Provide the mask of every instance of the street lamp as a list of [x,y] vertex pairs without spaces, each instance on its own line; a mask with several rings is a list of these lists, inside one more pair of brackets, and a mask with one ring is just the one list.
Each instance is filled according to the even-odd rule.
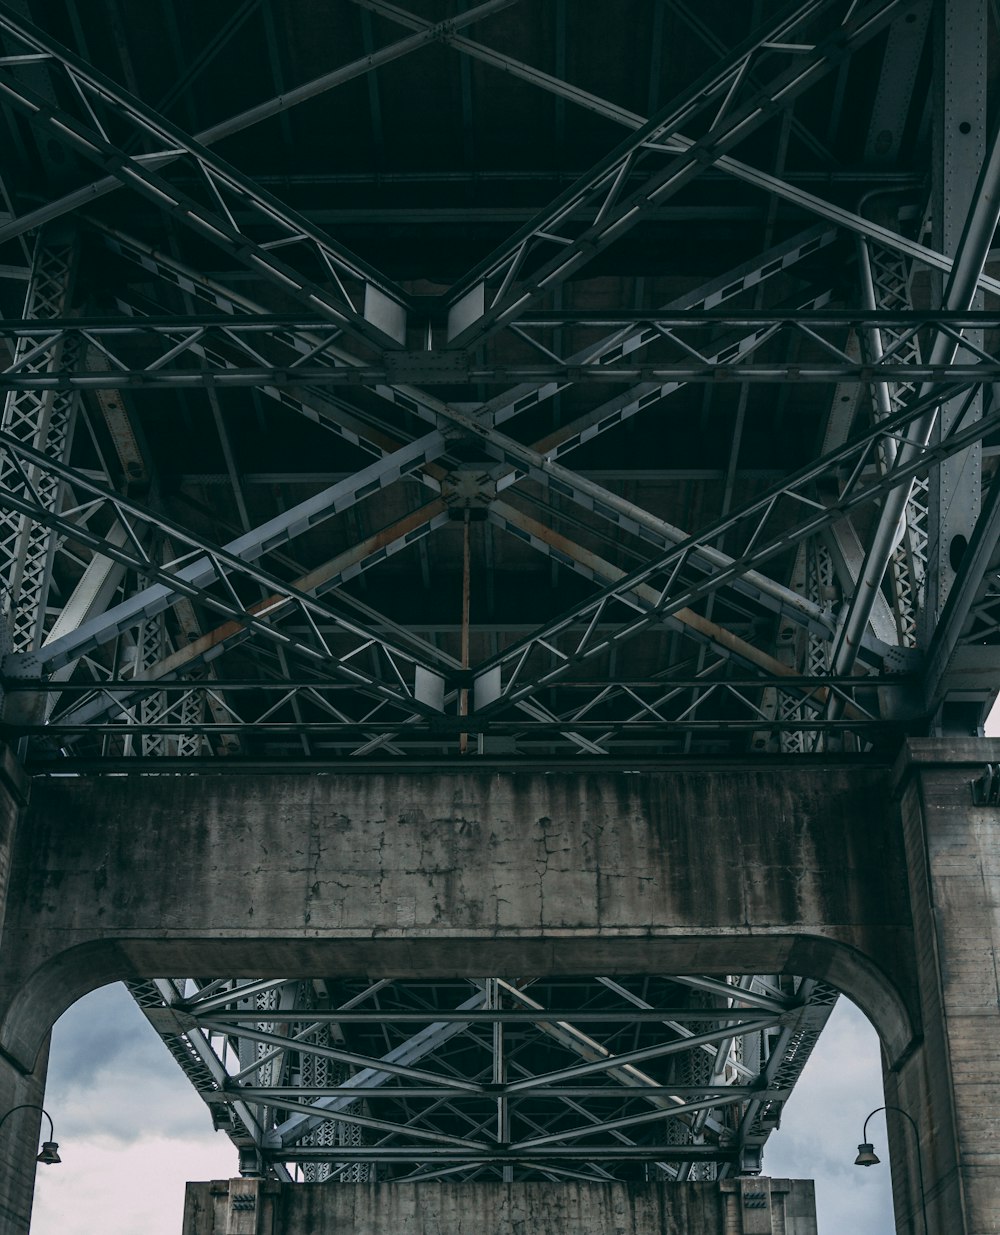
[[925,1235],[929,1235],[929,1228],[927,1216],[921,1148],[918,1128],[911,1116],[899,1106],[886,1105],[872,1111],[865,1120],[862,1141],[859,1145],[855,1165],[867,1167],[879,1164],[880,1160],[875,1153],[873,1144],[867,1141],[867,1130],[870,1119],[878,1113],[892,1111],[901,1115],[906,1119],[913,1131],[915,1139],[919,1187],[924,1229]]
[[0,1128],[9,1116],[20,1110],[31,1109],[40,1111],[49,1122],[50,1134],[50,1140],[42,1142],[42,1147],[36,1158],[37,1162],[45,1164],[57,1164],[61,1162],[58,1150],[59,1146],[54,1139],[54,1128],[52,1118],[44,1108],[35,1104],[21,1104],[9,1110],[0,1118]]

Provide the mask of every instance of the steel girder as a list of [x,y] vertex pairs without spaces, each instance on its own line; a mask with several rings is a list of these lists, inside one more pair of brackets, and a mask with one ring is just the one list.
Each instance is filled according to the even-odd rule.
[[[532,474],[546,481],[559,484],[561,492],[568,491],[589,509],[616,520],[624,528],[635,528],[637,519],[641,522],[645,539],[662,544],[675,543],[684,539],[684,533],[648,516],[645,512],[620,500],[598,487],[583,481],[576,482],[573,474],[553,465],[551,461],[560,443],[569,447],[588,439],[630,415],[634,409],[620,405],[611,415],[606,409],[598,409],[601,418],[595,422],[591,414],[592,427],[571,425],[554,440],[546,441],[548,462],[540,469],[538,456]],[[763,255],[759,262],[749,264],[743,272],[736,272],[697,291],[687,302],[693,299],[702,304],[714,304],[737,293],[740,287],[757,285],[775,271],[786,269],[829,241],[829,234],[813,233]],[[811,609],[801,597],[752,571],[738,585],[768,604],[774,603],[800,620],[811,622],[826,630],[826,623],[820,608]],[[616,352],[641,343],[644,330],[640,327],[623,336],[617,331],[602,349],[604,355],[613,347]],[[216,285],[204,293],[228,308],[249,307],[239,299],[220,301],[221,290]],[[706,549],[696,558],[700,563],[704,557],[709,565],[725,564],[730,560],[716,551]],[[174,275],[185,289],[194,288],[199,280],[189,272],[182,272],[171,266]],[[370,450],[390,450],[396,445],[392,441],[376,434],[379,445],[368,442]],[[428,476],[426,467],[423,471],[424,482],[438,489],[443,472],[438,471]],[[347,439],[360,443],[365,430],[348,429],[338,426]],[[522,411],[525,403],[533,403],[550,392],[536,391],[529,400],[520,395],[518,407]],[[531,463],[533,457],[512,443],[517,461]],[[305,414],[316,415],[317,397],[314,392]],[[319,584],[321,572],[313,571],[309,582],[310,590]],[[166,259],[160,257],[154,260],[157,271],[163,270]],[[377,562],[381,549],[376,546],[368,560]],[[216,653],[222,647],[217,637],[210,645]],[[328,575],[325,586],[337,582],[337,577]],[[273,538],[273,526],[266,536],[260,535],[258,539]],[[148,267],[152,261],[147,254],[142,263]],[[248,535],[243,540],[248,546],[254,537]],[[392,541],[381,537],[381,548]],[[115,248],[121,248],[122,240],[114,240]],[[505,482],[501,476],[496,487],[501,488]],[[638,408],[645,400],[641,397],[635,401]],[[336,415],[343,416],[343,408],[337,408]],[[511,472],[506,479],[517,478]],[[639,396],[647,394],[640,388]]]
[[[661,114],[647,122],[580,182],[453,289],[450,297],[449,340],[453,347],[466,347],[482,338],[490,328],[517,316],[639,222],[644,214],[684,187],[688,180],[767,120],[775,107],[785,106],[848,53],[876,35],[885,24],[901,14],[901,6],[893,2],[866,7],[860,14],[852,7],[823,39],[821,22],[838,6],[816,0],[792,6],[723,60],[722,66]],[[752,62],[770,53],[781,65],[768,87],[746,92],[745,85]],[[589,225],[566,236],[563,221],[580,207],[590,211]],[[642,186],[631,190],[631,178],[638,172]],[[522,281],[524,266],[531,269],[530,281]],[[687,141],[682,126],[699,136]],[[547,255],[535,261],[539,247]]]
[[761,1150],[836,999],[821,983],[765,976],[723,979],[691,975],[675,978],[487,979],[451,982],[228,980],[146,983],[134,991],[143,1010],[239,1148],[246,1169],[292,1173],[310,1163],[313,1178],[345,1178],[364,1163],[367,1179],[428,1179],[443,1164],[469,1177],[557,1177],[568,1169],[579,1178],[633,1178],[653,1161],[664,1178],[687,1178],[693,1161],[704,1164],[700,1178],[721,1178],[735,1168],[759,1169]]
[[[10,508],[0,511],[0,586],[4,590],[0,607],[9,625],[10,648],[21,653],[36,648],[43,637],[44,617],[49,597],[55,542],[48,525]],[[35,447],[41,454],[59,461],[69,457],[78,399],[73,391],[16,391],[8,386],[0,426],[11,438]],[[71,299],[75,270],[74,235],[65,231],[61,237],[50,231],[39,236],[34,252],[25,305],[25,316],[31,319],[55,319],[66,313]],[[63,362],[72,368],[79,362],[74,342],[56,337],[40,347],[27,340],[15,345],[16,363],[30,372],[54,372]],[[50,475],[34,474],[31,478],[37,501],[46,511],[56,511],[62,503],[62,481]],[[0,486],[8,488],[17,486],[18,461],[4,452],[0,456]]]
[[[967,213],[953,268],[943,298],[946,309],[969,309],[977,293],[978,283],[1000,215],[1000,202],[997,190],[1000,183],[1000,129],[996,129],[979,172],[976,188]],[[885,504],[866,554],[864,577],[849,607],[833,662],[836,672],[848,671],[858,653],[858,638],[867,625],[876,588],[880,585],[897,542],[897,524],[904,519],[912,488],[912,481],[904,487],[897,487]],[[892,471],[906,467],[920,452],[922,443],[935,434],[940,439],[949,432],[953,418],[967,423],[979,415],[978,391],[955,403],[946,398],[928,406],[924,418],[912,424],[907,439],[899,445]],[[975,351],[975,345],[949,331],[939,331],[934,337],[929,358],[931,364],[951,361],[962,347]],[[924,402],[929,388],[922,383],[917,403]],[[932,526],[929,539],[938,540],[937,532]],[[941,467],[937,459],[932,466]]]
[[[930,335],[955,339],[963,329],[998,328],[1000,313],[827,312],[805,308],[789,314],[632,314],[626,317],[599,313],[527,318],[520,332],[530,345],[529,331],[562,333],[630,326],[635,333],[627,363],[614,363],[606,354],[565,362],[557,359],[478,365],[469,359],[421,352],[386,353],[382,363],[343,365],[337,356],[339,333],[316,318],[265,316],[233,321],[204,316],[60,321],[42,325],[32,320],[0,323],[0,338],[21,350],[1,374],[7,388],[17,391],[314,386],[340,388],[423,382],[445,387],[523,383],[541,386],[567,383],[648,384],[660,394],[665,383],[769,383],[894,382],[938,384],[969,378],[983,383],[998,380],[1000,361],[966,341],[964,360],[922,361],[904,356],[903,347]],[[896,331],[900,340],[871,359],[855,360],[844,350],[847,332],[874,324]],[[81,373],[70,354],[47,370],[34,370],[31,363],[47,348],[61,352],[91,348],[104,364]],[[788,336],[811,345],[814,356],[793,361],[757,359],[755,354],[770,344],[787,345]],[[260,346],[281,352],[263,360]],[[536,344],[536,350],[553,357],[552,347]]]
[[[372,344],[399,346],[405,339],[407,298],[392,282],[221,160],[175,126],[7,8],[0,5],[0,33],[18,49],[0,68],[0,89],[7,103],[86,159],[107,170],[113,180],[149,197],[158,207],[171,210],[175,217],[302,303]],[[41,58],[49,68],[65,74],[84,108],[77,117],[61,110],[16,78],[16,68],[24,56]],[[173,186],[163,173],[180,159],[192,160],[208,191],[208,205]],[[401,54],[515,1],[489,0],[456,23],[406,41]],[[209,134],[214,140],[263,119],[282,107],[271,103]],[[109,128],[126,122],[130,136],[153,148],[134,155],[109,139]],[[248,211],[272,233],[264,244],[256,242],[235,216]],[[309,83],[293,102],[309,98],[341,80]],[[276,247],[283,251],[280,259],[271,255]],[[88,199],[101,191],[84,190]],[[327,275],[318,282],[317,267]]]
[[[212,145],[379,68],[430,43],[450,39],[454,32],[512,4],[518,0],[486,0],[482,3],[441,23],[422,25],[419,35],[398,41],[233,116],[210,126],[189,138],[171,125],[170,140],[177,139],[175,147],[164,151],[156,165],[161,166],[187,154],[197,158],[196,148]],[[83,86],[123,109],[136,125],[164,124],[138,101],[115,89],[114,84],[97,78],[91,69],[16,16],[5,6],[0,15],[0,28],[9,36],[36,50],[38,57],[60,67]],[[0,226],[0,244],[90,204],[96,199],[130,184],[114,173]]]
[[[564,676],[577,661],[604,653],[610,641],[632,638],[651,623],[659,623],[722,585],[730,575],[765,562],[791,544],[820,532],[854,509],[884,495],[902,492],[905,498],[911,478],[938,459],[958,452],[1000,421],[1000,411],[980,419],[956,417],[947,437],[922,450],[914,449],[885,476],[872,477],[878,443],[887,434],[899,434],[910,445],[909,427],[934,411],[940,400],[930,395],[886,422],[882,422],[741,510],[638,569],[529,637],[521,640],[477,670],[484,710],[502,697],[512,702],[520,693]],[[733,555],[733,566],[704,580],[681,584],[686,561],[699,544],[737,533],[742,539],[742,550]],[[817,500],[811,487],[817,478],[836,470],[847,475],[839,496],[825,504]],[[542,649],[556,660],[553,667],[543,670],[531,687],[517,683],[532,652]],[[596,636],[599,619],[616,626],[613,636]],[[786,502],[796,512],[792,527],[781,524]],[[653,587],[653,598],[638,599],[638,586]],[[574,628],[580,622],[589,624],[583,638],[577,637]],[[560,637],[573,630],[565,650],[558,647]],[[503,680],[505,666],[510,676]]]

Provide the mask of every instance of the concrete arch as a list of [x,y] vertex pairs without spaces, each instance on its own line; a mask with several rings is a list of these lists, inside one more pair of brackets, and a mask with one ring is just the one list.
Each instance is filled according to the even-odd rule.
[[317,976],[352,973],[439,975],[660,972],[782,972],[823,978],[851,996],[874,1019],[892,1060],[903,1056],[919,1029],[912,982],[910,917],[900,830],[895,824],[885,768],[756,766],[707,772],[698,769],[580,774],[482,771],[317,775],[215,775],[154,778],[63,778],[37,781],[13,857],[0,980],[0,1045],[26,1066],[55,1015],[85,991],[113,978],[178,973]]
[[[354,976],[363,973],[392,977],[476,977],[488,972],[525,976],[641,973],[742,972],[786,973],[825,980],[849,997],[870,1017],[891,1060],[901,1058],[913,1045],[914,1029],[905,1000],[886,975],[855,949],[819,936],[767,936],[763,939],[691,935],[679,940],[651,938],[610,941],[577,935],[555,942],[467,940],[432,942],[422,957],[419,940],[340,941],[318,940],[307,946],[298,941],[269,939],[97,940],[77,945],[48,958],[16,988],[8,991],[0,1026],[0,1052],[30,1073],[54,1023],[77,999],[110,982],[187,972],[253,977],[285,976],[306,977]],[[261,950],[273,965],[285,956],[288,962],[263,971],[252,963]],[[511,969],[496,967],[498,950]]]
[[[4,897],[0,968],[0,1097],[7,1108],[42,1096],[44,1063],[30,1071],[50,1021],[84,991],[120,977],[205,971],[255,976],[374,972],[410,974],[697,972],[785,972],[822,978],[850,995],[880,1030],[889,1061],[885,1099],[918,1115],[931,1233],[989,1231],[1000,1194],[992,1123],[1000,1077],[992,1065],[997,1016],[996,958],[1000,948],[1000,883],[994,807],[976,805],[969,788],[986,761],[1000,762],[1000,742],[912,741],[894,769],[871,762],[750,762],[742,766],[665,768],[641,772],[470,770],[410,773],[196,775],[158,778],[62,778],[34,782],[28,808],[16,820],[19,789],[8,776],[0,817],[0,892]],[[11,1230],[23,1230],[30,1207],[30,1163],[9,1146],[0,1157],[0,1215],[13,1214]],[[898,1213],[915,1213],[915,1149],[891,1128]]]

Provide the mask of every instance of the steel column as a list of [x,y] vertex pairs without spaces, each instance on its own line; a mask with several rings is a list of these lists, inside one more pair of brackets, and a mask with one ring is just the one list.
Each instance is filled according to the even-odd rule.
[[[0,502],[0,605],[9,625],[10,648],[17,652],[32,652],[40,646],[46,634],[46,611],[56,539],[48,526],[17,511],[3,508]],[[79,395],[74,391],[9,390],[4,401],[1,430],[59,463],[68,457]],[[25,317],[37,322],[66,317],[70,310],[76,262],[75,230],[63,228],[61,232],[49,229],[37,237],[24,310]],[[26,338],[15,347],[15,362],[38,374],[75,364],[76,348],[72,342],[67,346],[74,354],[69,356],[63,339],[57,334],[50,344],[39,346]],[[64,490],[64,480],[32,468],[30,474],[38,502],[49,512],[58,512]],[[13,456],[0,448],[0,490],[18,485]]]

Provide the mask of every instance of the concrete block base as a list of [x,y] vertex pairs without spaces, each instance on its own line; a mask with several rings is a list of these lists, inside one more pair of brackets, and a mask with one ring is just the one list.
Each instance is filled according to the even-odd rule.
[[813,1181],[753,1177],[718,1182],[630,1184],[519,1182],[510,1183],[314,1184],[283,1185],[270,1181],[242,1179],[187,1184],[183,1235],[385,1235],[594,1235],[817,1235]]

